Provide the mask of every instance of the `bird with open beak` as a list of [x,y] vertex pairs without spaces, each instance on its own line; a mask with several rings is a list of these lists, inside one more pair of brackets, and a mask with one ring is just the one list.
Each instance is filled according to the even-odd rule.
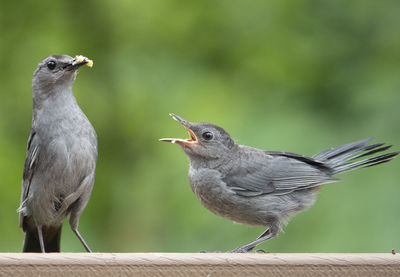
[[82,56],[71,57],[66,55],[51,55],[40,62],[34,74],[32,82],[33,96],[33,113],[31,129],[27,145],[27,151],[23,175],[21,201],[19,209],[19,224],[25,233],[23,252],[59,252],[62,225],[65,217],[70,216],[70,226],[89,253],[90,249],[78,231],[79,218],[89,200],[93,188],[97,158],[97,135],[89,121],[78,105],[72,91],[72,87],[79,68],[84,65],[92,66],[93,62],[87,58]]
[[184,126],[189,134],[189,139],[176,139],[166,138],[161,141],[179,144],[190,160],[189,177],[191,187],[202,205],[214,213],[239,223],[266,226],[267,230],[255,240],[243,246],[236,248],[231,252],[249,252],[261,243],[277,236],[282,231],[282,224],[287,222],[295,214],[312,206],[316,199],[318,189],[324,184],[339,181],[333,175],[360,168],[367,167],[387,162],[393,159],[399,152],[388,153],[365,158],[388,149],[392,146],[384,146],[385,143],[365,144],[373,138],[370,138],[322,151],[311,157],[296,154],[288,152],[272,151],[267,151],[237,144],[225,130],[211,123],[195,123],[189,122],[174,114],[170,114],[173,118]]

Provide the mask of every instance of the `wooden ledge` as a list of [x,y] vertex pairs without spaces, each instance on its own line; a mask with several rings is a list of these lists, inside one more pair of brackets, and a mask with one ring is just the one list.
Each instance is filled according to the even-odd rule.
[[219,253],[90,253],[62,253],[42,254],[0,253],[0,276],[132,276],[227,276],[328,276],[400,276],[400,255],[386,254],[276,254],[269,253],[265,254],[257,253],[241,254]]

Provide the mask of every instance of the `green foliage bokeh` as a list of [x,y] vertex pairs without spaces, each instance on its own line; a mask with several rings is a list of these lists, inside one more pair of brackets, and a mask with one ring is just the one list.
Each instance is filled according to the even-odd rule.
[[[187,137],[186,131],[168,116],[171,111],[193,122],[208,121],[224,127],[239,143],[265,149],[290,151],[310,156],[323,149],[371,136],[395,145],[395,149],[400,150],[399,114],[400,90],[400,3],[396,1],[264,1],[260,0],[146,1],[15,1],[8,0],[0,2],[0,252],[16,252],[22,250],[23,232],[19,229],[17,212],[25,151],[31,120],[31,80],[33,71],[40,60],[51,54],[85,55],[94,60],[94,68],[81,68],[74,86],[75,97],[99,134],[99,155],[96,182],[92,197],[81,218],[80,231],[95,252],[171,252],[226,251],[253,240],[264,228],[236,224],[216,216],[202,207],[190,189],[187,178],[188,162],[183,152],[175,145],[158,142],[161,137]],[[271,252],[388,252],[393,248],[400,248],[400,170],[400,159],[391,163],[342,175],[342,182],[326,185],[321,191],[315,206],[292,219],[281,236],[261,246]],[[66,222],[62,238],[62,251],[84,251]]]

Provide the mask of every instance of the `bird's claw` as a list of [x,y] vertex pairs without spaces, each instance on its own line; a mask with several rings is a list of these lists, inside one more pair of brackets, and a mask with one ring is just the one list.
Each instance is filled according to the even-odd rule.
[[251,251],[252,249],[253,248],[248,249],[250,248],[243,247],[239,247],[235,249],[229,252],[232,253],[247,253]]
[[268,253],[268,252],[262,249],[253,250],[253,248],[239,247],[229,252],[230,253]]

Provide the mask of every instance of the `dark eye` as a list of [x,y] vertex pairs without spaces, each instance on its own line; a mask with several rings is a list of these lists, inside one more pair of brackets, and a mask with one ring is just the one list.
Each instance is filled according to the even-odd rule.
[[53,61],[49,61],[47,64],[47,67],[51,70],[55,69],[56,65],[56,62],[52,60]]
[[202,135],[202,137],[206,140],[211,140],[213,138],[213,134],[210,132],[204,132]]

